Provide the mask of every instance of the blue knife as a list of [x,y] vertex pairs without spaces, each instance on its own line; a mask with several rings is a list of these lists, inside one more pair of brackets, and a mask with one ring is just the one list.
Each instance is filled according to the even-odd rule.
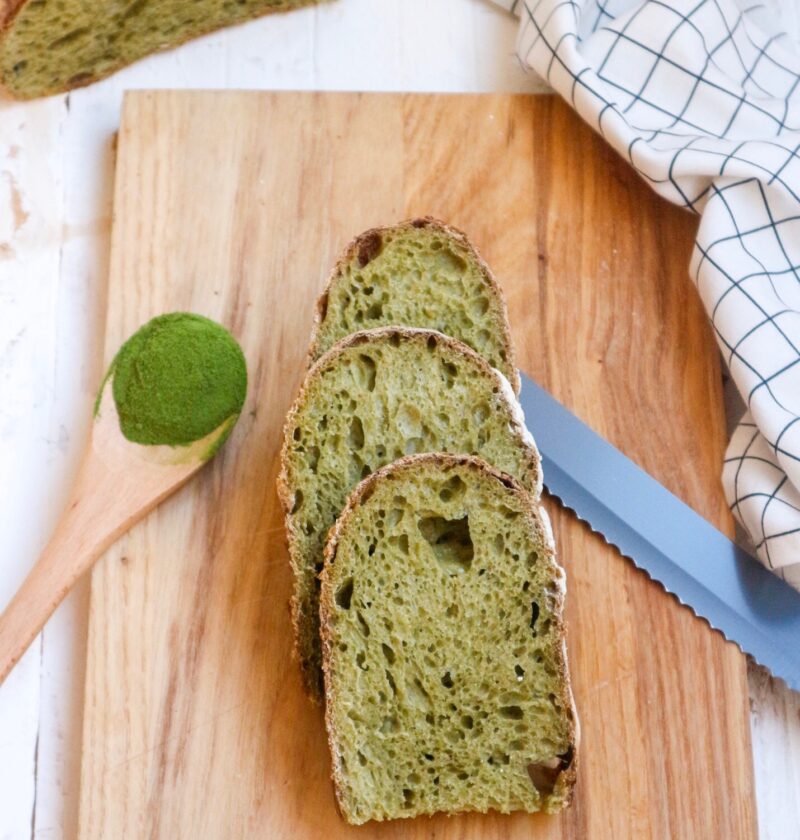
[[800,690],[800,593],[778,578],[591,429],[523,373],[520,402],[542,456],[545,488],[630,560],[728,639],[795,690]]

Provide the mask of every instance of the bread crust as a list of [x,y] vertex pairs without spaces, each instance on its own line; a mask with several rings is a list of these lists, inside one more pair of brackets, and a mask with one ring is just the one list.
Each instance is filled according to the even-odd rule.
[[[40,93],[24,94],[13,90],[4,77],[0,79],[0,88],[13,99],[19,101],[28,101],[62,93],[88,86],[112,75],[122,69],[152,55],[174,49],[188,42],[228,27],[243,24],[272,13],[289,11],[328,0],[299,0],[293,5],[279,5],[256,10],[248,17],[225,24],[209,24],[190,34],[188,33],[129,61],[123,61],[101,73],[88,73],[78,81],[62,86],[50,88]],[[0,51],[2,51],[6,33],[10,30],[20,10],[27,4],[30,0],[0,0]]]
[[[291,519],[294,491],[289,482],[288,467],[289,442],[296,417],[304,404],[309,382],[337,361],[348,349],[373,341],[390,341],[393,337],[427,342],[432,336],[440,343],[458,353],[468,357],[490,378],[496,381],[503,392],[503,375],[489,365],[485,358],[459,340],[434,330],[397,326],[388,326],[353,333],[342,339],[315,362],[307,372],[285,421],[280,458],[280,466],[276,484],[279,499],[283,509],[288,549],[293,566],[302,564],[297,548],[297,535]],[[301,619],[300,606],[294,593],[290,601],[295,644],[295,655],[300,664],[307,693],[314,702],[320,702],[322,692],[317,673],[300,657]],[[541,460],[540,455],[528,431],[521,421],[518,405],[510,405],[514,430],[529,451],[531,484],[538,492],[541,487]]]
[[27,0],[0,0],[0,34],[6,30],[16,15],[20,7],[24,5]]
[[371,228],[358,235],[348,244],[332,270],[316,303],[310,344],[308,354],[308,366],[313,365],[318,353],[320,328],[327,312],[328,300],[332,288],[347,266],[357,255],[365,243],[369,243],[374,237],[381,237],[388,232],[397,232],[409,228],[432,227],[449,237],[461,247],[465,249],[475,261],[492,295],[499,304],[502,315],[500,333],[502,345],[507,355],[509,370],[512,375],[508,378],[515,395],[519,394],[521,385],[511,338],[506,300],[503,291],[490,268],[464,232],[446,223],[431,216],[422,216],[405,220],[394,225]]
[[[522,500],[535,530],[547,552],[562,583],[565,583],[565,572],[557,561],[551,533],[544,521],[542,508],[516,479],[475,456],[444,453],[422,453],[401,458],[377,470],[362,480],[352,491],[341,514],[329,531],[324,552],[324,565],[321,575],[322,585],[320,595],[320,624],[322,641],[326,731],[332,759],[331,773],[338,809],[345,819],[350,822],[343,803],[343,783],[340,767],[337,733],[332,718],[332,707],[335,694],[329,667],[333,643],[331,618],[333,610],[330,570],[335,561],[340,535],[377,481],[425,464],[443,467],[462,466],[474,469],[501,482]],[[566,645],[566,626],[564,616],[564,607],[566,588],[559,585],[554,612],[558,635],[561,641],[561,657],[558,667],[562,706],[567,713],[569,738],[572,754],[569,765],[560,772],[554,791],[562,797],[564,810],[571,804],[574,794],[579,756],[580,727],[570,681]]]

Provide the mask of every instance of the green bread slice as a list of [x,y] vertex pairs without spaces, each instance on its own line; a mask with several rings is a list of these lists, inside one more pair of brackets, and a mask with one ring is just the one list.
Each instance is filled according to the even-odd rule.
[[319,631],[318,573],[322,570],[325,538],[354,486],[371,472],[400,457],[418,452],[443,451],[476,454],[517,478],[535,497],[541,492],[540,459],[509,384],[487,361],[459,341],[437,332],[399,327],[389,327],[354,334],[339,342],[309,370],[285,425],[278,490],[285,513],[289,552],[295,580],[292,609],[297,651],[310,695],[321,697],[322,682]]
[[326,548],[321,594],[321,630],[323,638],[327,728],[332,756],[332,775],[341,812],[349,823],[466,811],[557,811],[569,804],[576,776],[578,729],[568,677],[563,619],[565,576],[555,560],[551,533],[543,512],[518,482],[473,457],[432,454],[401,459],[360,482],[331,532]]
[[514,361],[505,299],[493,274],[464,233],[433,218],[425,217],[406,221],[393,226],[371,229],[361,234],[350,243],[335,267],[318,303],[309,356],[313,362],[345,336],[357,331],[391,325],[403,325],[437,330],[458,339],[483,356],[509,380],[515,392],[519,393],[519,376]]
[[42,96],[89,84],[150,53],[175,46],[200,35],[271,12],[307,5],[313,0],[91,0],[7,0],[5,6],[0,6],[0,74],[4,86],[15,97],[25,99]]

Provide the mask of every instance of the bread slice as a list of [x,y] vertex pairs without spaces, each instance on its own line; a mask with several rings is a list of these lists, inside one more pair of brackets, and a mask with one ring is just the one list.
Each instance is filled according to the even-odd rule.
[[270,12],[306,5],[316,0],[132,0],[125,2],[113,0],[7,0],[5,5],[0,4],[0,74],[4,85],[13,96],[25,99],[47,95],[91,83],[150,53],[174,46],[202,34]]
[[343,337],[355,331],[387,325],[403,325],[437,330],[460,340],[482,355],[509,380],[515,392],[519,393],[519,376],[514,361],[505,301],[501,290],[491,271],[463,232],[429,217],[424,217],[364,232],[351,242],[338,262],[318,302],[310,353],[312,362]]
[[286,422],[278,487],[285,513],[290,556],[295,578],[292,608],[298,654],[311,695],[320,697],[322,684],[317,573],[322,569],[325,536],[346,502],[349,491],[370,472],[402,456],[418,452],[447,451],[479,454],[486,460],[513,475],[536,497],[541,487],[539,455],[522,419],[521,411],[508,383],[479,355],[451,337],[433,331],[390,327],[356,333],[337,344],[310,369]]
[[342,813],[350,823],[459,811],[558,811],[569,803],[575,781],[578,731],[568,675],[562,614],[565,591],[565,573],[555,562],[553,540],[544,514],[516,480],[471,457],[429,453],[401,459],[360,482],[328,537],[320,595],[326,698],[326,718],[337,798]]

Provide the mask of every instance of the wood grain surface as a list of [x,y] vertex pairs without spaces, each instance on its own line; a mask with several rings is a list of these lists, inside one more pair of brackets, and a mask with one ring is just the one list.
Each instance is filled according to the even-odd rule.
[[568,575],[569,654],[583,735],[576,802],[563,816],[441,816],[350,830],[335,813],[321,713],[305,700],[292,654],[287,606],[291,582],[274,484],[282,420],[301,378],[315,297],[338,251],[361,229],[416,214],[435,214],[468,231],[506,288],[520,365],[583,418],[709,519],[731,529],[717,478],[724,442],[718,361],[709,328],[686,272],[694,228],[693,218],[659,201],[562,103],[550,97],[142,92],[127,95],[119,138],[106,343],[106,358],[142,321],[165,310],[190,309],[223,321],[243,343],[251,374],[249,404],[231,440],[211,466],[116,545],[93,571],[79,827],[83,838],[335,838],[340,836],[430,838],[739,838],[756,836],[745,658],[579,522],[550,502],[560,556]]

